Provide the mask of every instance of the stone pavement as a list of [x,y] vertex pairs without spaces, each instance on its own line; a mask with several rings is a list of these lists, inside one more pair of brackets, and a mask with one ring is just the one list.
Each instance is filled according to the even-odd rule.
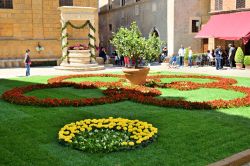
[[[159,66],[151,66],[151,72],[158,72],[163,71],[175,73],[178,72],[189,74],[206,74],[210,75],[227,76],[247,77],[250,78],[250,70],[239,70],[235,69],[231,70],[230,69],[216,70],[215,67],[205,66],[207,67],[196,67],[188,68],[190,67],[176,68],[170,68],[167,66],[161,65],[163,66],[157,65]],[[104,70],[96,71],[90,71],[78,72],[68,71],[56,70],[52,67],[32,67],[31,70],[31,76],[55,75],[63,75],[74,74],[95,73],[119,72],[123,70],[122,69],[121,67],[109,67]],[[0,69],[0,79],[3,78],[21,77],[25,76],[25,68],[6,68],[4,69]]]

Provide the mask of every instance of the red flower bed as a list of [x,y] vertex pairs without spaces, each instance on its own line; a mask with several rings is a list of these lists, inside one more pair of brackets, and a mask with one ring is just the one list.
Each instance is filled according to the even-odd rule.
[[[234,79],[230,78],[226,78],[215,76],[211,76],[195,75],[154,75],[152,76],[148,76],[148,79],[152,79],[152,80],[156,79],[157,80],[165,78],[192,78],[205,79],[209,79],[216,80],[215,82],[207,83],[196,83],[192,82],[192,84],[195,84],[203,86],[204,84],[209,86],[209,85],[213,86],[222,85],[232,85],[237,83],[238,82]],[[184,82],[186,81],[182,81],[180,82]]]
[[[52,88],[67,87],[72,87],[84,89],[93,89],[106,86],[105,85],[105,83],[101,83],[101,86],[97,83],[87,83],[79,84],[64,82],[59,83],[45,84],[39,84],[31,85],[23,87],[15,88],[11,90],[7,91],[2,95],[3,99],[11,103],[13,103],[23,105],[29,105],[44,106],[48,107],[69,106],[76,106],[74,107],[82,106],[97,105],[99,104],[112,103],[120,101],[124,99],[124,95],[118,95],[108,96],[97,98],[88,98],[69,100],[71,99],[64,99],[50,98],[40,99],[36,97],[32,96],[25,96],[24,94],[31,91],[35,90]],[[107,86],[109,85],[108,83]]]
[[[76,75],[62,76],[50,79],[48,82],[50,84],[39,84],[16,88],[5,92],[2,96],[3,99],[11,103],[19,104],[24,105],[31,105],[51,107],[64,106],[85,106],[94,105],[117,102],[125,100],[129,100],[144,104],[147,104],[165,107],[172,107],[190,109],[212,109],[225,108],[246,106],[250,106],[250,88],[246,87],[236,86],[231,85],[237,83],[237,81],[233,79],[224,78],[220,77],[206,76],[188,75],[167,75],[149,76],[148,79],[157,81],[162,78],[197,78],[212,79],[217,80],[217,82],[207,83],[201,83],[187,82],[183,81],[160,85],[156,84],[156,87],[167,88],[173,88],[181,90],[191,90],[199,88],[213,88],[237,91],[238,92],[244,93],[247,95],[245,97],[228,100],[216,100],[204,102],[195,102],[187,101],[180,99],[160,99],[154,97],[161,95],[160,91],[156,89],[143,86],[123,86],[121,81],[115,82],[83,82],[79,83],[69,82],[62,82],[63,80],[71,78],[88,77],[117,77],[123,79],[123,75],[109,74],[85,74],[81,75]],[[61,87],[72,87],[80,89],[93,89],[102,87],[106,87],[108,88],[102,92],[107,96],[98,98],[87,98],[71,100],[69,99],[60,99],[54,98],[39,99],[33,96],[25,96],[24,93],[34,90],[52,88],[57,88]]]

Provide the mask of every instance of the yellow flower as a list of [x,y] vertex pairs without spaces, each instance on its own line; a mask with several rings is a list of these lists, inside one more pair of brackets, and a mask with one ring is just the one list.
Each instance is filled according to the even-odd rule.
[[122,142],[121,145],[123,146],[127,146],[129,144],[126,142]]
[[119,126],[115,127],[119,130],[122,128]]
[[136,142],[137,144],[141,144],[141,140],[137,140]]
[[130,146],[134,146],[134,142],[130,142],[128,143]]
[[134,130],[132,129],[128,129],[128,132],[132,132]]

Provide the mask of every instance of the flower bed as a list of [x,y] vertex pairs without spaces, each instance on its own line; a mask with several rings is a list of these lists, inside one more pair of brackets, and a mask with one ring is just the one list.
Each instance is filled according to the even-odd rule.
[[67,124],[59,131],[58,136],[60,143],[67,145],[79,150],[92,153],[99,152],[110,152],[122,150],[128,150],[133,149],[147,145],[153,141],[157,136],[158,129],[151,124],[137,120],[132,120],[119,118],[115,119],[111,117],[107,119],[87,119],[73,123]]
[[[193,102],[180,99],[154,98],[161,95],[161,91],[155,88],[151,88],[144,86],[126,86],[122,84],[121,80],[117,82],[83,82],[79,83],[69,82],[64,82],[63,80],[71,78],[92,77],[118,77],[123,79],[123,75],[109,74],[84,74],[82,75],[76,75],[62,76],[50,79],[48,82],[50,84],[42,84],[32,85],[24,87],[15,88],[11,90],[7,91],[2,95],[3,99],[9,102],[17,104],[26,105],[33,105],[50,107],[63,106],[73,106],[77,107],[119,102],[120,101],[129,100],[144,104],[147,104],[165,107],[173,107],[189,109],[213,109],[237,107],[246,106],[250,106],[250,88],[237,86],[233,86],[237,81],[233,79],[218,77],[209,76],[187,75],[165,75],[149,76],[148,79],[151,80],[156,81],[153,85],[151,84],[152,87],[168,88],[172,88],[180,90],[192,90],[200,88],[212,88],[230,90],[240,92],[245,94],[245,97],[228,100],[217,100],[202,102]],[[107,96],[98,98],[88,98],[71,100],[69,99],[60,99],[54,98],[39,99],[33,96],[25,96],[25,93],[31,91],[40,89],[53,88],[57,88],[60,87],[72,87],[80,89],[91,89],[104,87],[108,88],[102,92]],[[216,82],[206,83],[202,83],[186,82],[184,81],[168,83],[168,84],[157,82],[162,78],[195,78],[212,79],[217,80]]]

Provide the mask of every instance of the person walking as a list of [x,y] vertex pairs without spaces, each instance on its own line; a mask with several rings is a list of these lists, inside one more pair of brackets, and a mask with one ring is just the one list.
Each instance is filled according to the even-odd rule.
[[193,52],[191,47],[189,47],[188,60],[188,64],[190,67],[191,69],[192,66],[192,62],[193,64],[192,60]]
[[179,58],[179,66],[182,67],[183,67],[183,64],[185,52],[185,49],[182,44],[181,47],[178,52]]
[[233,63],[235,55],[235,47],[231,44],[229,44],[229,52],[228,55],[229,53],[228,59],[231,70],[233,67]]
[[24,61],[26,69],[26,76],[30,76],[30,70],[31,60],[30,55],[30,51],[31,50],[27,49],[25,55]]
[[216,51],[215,49],[215,54],[216,66],[216,70],[217,70],[221,69],[221,65],[222,53],[221,46],[217,46]]

